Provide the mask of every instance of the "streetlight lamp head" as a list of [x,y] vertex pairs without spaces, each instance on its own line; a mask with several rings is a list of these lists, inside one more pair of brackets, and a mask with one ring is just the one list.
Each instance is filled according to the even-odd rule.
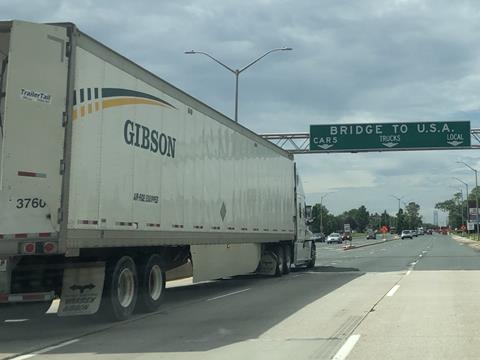
[[195,54],[197,53],[193,50],[189,50],[191,51],[185,51],[184,54]]
[[280,49],[283,51],[290,51],[294,49],[290,47],[289,47],[284,47]]

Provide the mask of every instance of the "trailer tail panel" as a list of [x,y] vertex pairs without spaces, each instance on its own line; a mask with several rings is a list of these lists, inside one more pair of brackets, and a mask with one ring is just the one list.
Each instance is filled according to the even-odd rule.
[[[0,40],[1,52],[7,55],[0,59],[2,64],[2,87],[5,94],[0,103],[1,128],[0,177],[0,242],[17,242],[23,239],[19,234],[33,234],[56,233],[59,229],[58,215],[60,206],[62,176],[61,171],[64,143],[64,122],[66,107],[66,92],[68,61],[67,52],[68,37],[65,28],[61,27],[14,21],[8,28],[5,22],[1,24],[4,31]],[[19,248],[11,244],[0,249],[15,249],[19,252]]]

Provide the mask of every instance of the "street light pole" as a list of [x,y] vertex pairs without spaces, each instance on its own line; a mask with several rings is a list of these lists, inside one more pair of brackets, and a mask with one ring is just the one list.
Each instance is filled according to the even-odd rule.
[[196,51],[192,50],[183,52],[186,54],[200,54],[205,55],[235,75],[235,109],[234,118],[235,122],[238,122],[238,93],[239,75],[244,71],[259,61],[263,58],[271,53],[279,51],[289,51],[294,50],[290,47],[284,47],[280,48],[275,48],[268,51],[245,66],[239,69],[233,69],[211,55],[205,52],[201,51]]
[[320,207],[320,231],[323,235],[323,199],[331,193],[327,193],[321,196]]
[[[405,196],[398,197],[394,195],[389,195],[398,200],[398,216],[400,213],[401,206],[400,203],[401,201]],[[398,217],[397,215],[396,222],[396,227],[398,228]],[[399,230],[397,229],[396,229],[397,232]]]
[[468,232],[468,223],[467,223],[469,219],[469,214],[468,199],[468,195],[469,193],[468,188],[468,184],[460,179],[455,177],[452,177],[456,180],[465,185],[466,189],[466,218],[465,224],[467,228],[467,234]]
[[480,240],[480,223],[479,214],[478,207],[479,209],[478,194],[478,171],[466,163],[461,161],[457,161],[457,163],[461,163],[473,171],[474,171],[475,175],[475,189],[476,209],[476,213],[477,233],[477,240]]

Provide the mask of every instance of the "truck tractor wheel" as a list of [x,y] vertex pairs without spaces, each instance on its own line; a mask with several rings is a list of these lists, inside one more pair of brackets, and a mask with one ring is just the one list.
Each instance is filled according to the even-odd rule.
[[137,306],[139,311],[144,312],[155,312],[159,307],[163,297],[165,286],[165,273],[162,267],[160,255],[155,254],[150,256],[144,266],[140,271],[140,281],[138,302]]
[[284,260],[283,273],[286,274],[290,273],[291,269],[291,249],[289,245],[285,245],[283,248],[284,256]]
[[135,264],[132,258],[128,256],[124,256],[119,259],[108,266],[106,272],[104,290],[102,302],[102,309],[104,314],[111,320],[120,321],[129,318],[133,312],[136,304],[138,293],[138,279]]
[[316,259],[316,247],[314,242],[312,242],[311,251],[311,257],[308,263],[307,264],[307,268],[310,269],[314,268],[315,267]]
[[276,260],[276,265],[275,276],[277,277],[282,276],[284,269],[284,260],[285,256],[284,254],[284,250],[282,246],[278,246],[274,251]]

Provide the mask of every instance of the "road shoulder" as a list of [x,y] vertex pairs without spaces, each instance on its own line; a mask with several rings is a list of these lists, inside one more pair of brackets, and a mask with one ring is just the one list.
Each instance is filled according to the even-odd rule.
[[451,235],[452,238],[456,241],[462,244],[464,244],[477,251],[480,251],[480,242],[473,240],[457,235]]

